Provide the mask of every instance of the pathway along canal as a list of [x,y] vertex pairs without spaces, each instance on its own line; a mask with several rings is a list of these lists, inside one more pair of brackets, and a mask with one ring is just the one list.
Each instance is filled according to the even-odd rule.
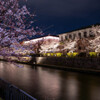
[[1,60],[0,65],[0,78],[1,78],[15,85],[28,93],[39,100],[100,100],[100,76],[96,75],[82,74],[81,73],[69,72],[62,70],[51,69],[47,68],[39,67],[35,68],[34,66],[24,65],[24,67],[23,68],[19,68],[14,65],[7,62],[2,62]]

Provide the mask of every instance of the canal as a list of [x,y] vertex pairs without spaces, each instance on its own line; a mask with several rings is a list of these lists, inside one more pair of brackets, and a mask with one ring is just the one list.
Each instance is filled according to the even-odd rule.
[[53,69],[41,67],[38,66],[38,67],[27,65],[23,65],[23,68],[16,67],[16,66],[10,63],[1,61],[0,64],[0,78],[1,78],[15,85],[21,89],[25,91],[34,97],[38,99],[36,100],[100,100],[100,76],[96,75],[83,74],[81,73],[70,72],[62,70]]

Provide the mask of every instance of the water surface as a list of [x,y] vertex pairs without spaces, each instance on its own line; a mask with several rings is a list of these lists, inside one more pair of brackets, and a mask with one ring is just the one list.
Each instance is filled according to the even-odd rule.
[[0,77],[13,84],[25,91],[31,95],[39,100],[100,100],[100,76],[94,75],[84,74],[72,72],[68,72],[68,71],[52,69],[48,68],[38,67],[27,65],[22,65],[25,67],[21,68],[17,67],[14,65],[10,63],[1,61],[0,64]]

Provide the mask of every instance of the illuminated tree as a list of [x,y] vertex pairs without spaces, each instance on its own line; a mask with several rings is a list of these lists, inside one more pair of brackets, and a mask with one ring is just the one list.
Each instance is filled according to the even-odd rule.
[[79,52],[88,52],[89,50],[90,43],[88,39],[84,38],[85,39],[78,39],[76,42],[76,51]]
[[92,26],[92,31],[91,29],[92,35],[99,36],[100,36],[100,25],[94,25],[96,26]]
[[64,48],[64,46],[63,45],[59,45],[57,48],[59,49],[59,52],[62,52]]
[[21,41],[28,38],[26,37],[28,36],[32,36],[37,34],[37,33],[32,25],[34,21],[29,21],[29,19],[33,19],[34,18],[34,14],[30,14],[30,13],[26,7],[25,5],[21,7],[20,8],[19,1],[20,0],[0,0],[0,54],[3,55],[10,55],[15,54],[15,50],[20,49],[18,48],[23,49],[25,48],[20,44],[20,40]]
[[44,39],[40,40],[39,40],[34,44],[33,45],[33,51],[36,53],[34,54],[39,54],[42,49],[41,46],[44,42]]

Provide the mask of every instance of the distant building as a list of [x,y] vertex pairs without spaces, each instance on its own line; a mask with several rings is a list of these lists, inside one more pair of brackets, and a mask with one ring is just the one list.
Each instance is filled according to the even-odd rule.
[[45,43],[49,42],[49,41],[53,42],[51,41],[55,41],[59,42],[59,37],[57,36],[46,36],[42,37],[34,39],[28,41],[24,41],[23,44],[23,45],[27,45],[37,43],[39,41],[45,41]]
[[97,30],[94,30],[99,27],[100,29],[100,25],[93,25],[95,26],[91,26],[84,28],[83,28],[69,32],[61,34],[58,35],[60,40],[60,41],[69,40],[67,41],[72,40],[73,40],[73,41],[77,39],[85,38],[94,37],[98,34]]
[[[66,51],[72,51],[70,50],[75,51],[76,49],[76,40],[93,40],[97,35],[98,37],[98,33],[100,36],[100,25],[98,24],[99,25],[94,25],[87,27],[83,28],[68,32],[60,34],[57,36],[46,36],[38,38],[37,38],[27,41],[22,42],[22,44],[27,46],[28,45],[32,45],[33,47],[33,51],[38,51],[39,53],[52,52],[57,52],[62,51],[59,49],[63,48],[61,49]],[[66,41],[61,44],[60,41],[64,41]]]
[[34,50],[35,49],[39,49],[39,51],[43,53],[44,52],[55,52],[56,48],[59,44],[59,37],[57,36],[45,36],[43,37],[42,37],[34,39],[28,41],[24,41],[23,44],[24,45],[33,45]]

